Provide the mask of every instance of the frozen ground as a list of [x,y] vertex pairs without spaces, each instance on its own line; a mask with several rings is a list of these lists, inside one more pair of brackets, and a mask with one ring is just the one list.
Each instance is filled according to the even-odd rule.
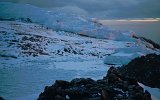
[[[89,77],[94,79],[98,79],[103,77],[106,73],[110,66],[121,66],[122,64],[126,64],[132,59],[138,56],[144,55],[150,53],[159,53],[159,50],[155,49],[152,44],[143,42],[141,40],[137,40],[130,37],[130,32],[123,32],[111,30],[94,22],[90,19],[79,16],[64,14],[66,13],[49,12],[39,8],[34,7],[30,5],[17,5],[9,3],[0,3],[0,18],[9,20],[0,21],[0,87],[0,95],[6,99],[13,100],[22,100],[27,98],[34,99],[44,88],[47,85],[53,84],[56,79],[70,80],[77,77]],[[32,13],[29,11],[32,7]],[[32,23],[28,20],[31,19]]]

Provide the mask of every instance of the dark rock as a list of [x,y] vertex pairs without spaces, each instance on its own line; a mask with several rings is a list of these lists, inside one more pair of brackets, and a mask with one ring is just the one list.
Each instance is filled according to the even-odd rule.
[[102,90],[101,96],[102,98],[100,99],[105,100],[112,100],[113,98],[113,93],[109,90]]
[[9,19],[5,18],[7,19],[1,18],[0,19],[0,20],[5,21],[19,21],[27,23],[32,23],[32,20],[29,18],[7,18]]
[[53,84],[57,87],[62,87],[60,88],[65,89],[69,87],[69,82],[62,80],[56,80],[55,84]]
[[135,96],[134,94],[132,98],[135,100],[144,100],[144,98],[143,94],[139,93],[135,93]]
[[5,100],[5,99],[0,96],[0,100]]
[[149,92],[144,92],[142,87],[139,86],[136,82],[136,81],[122,76],[117,69],[118,68],[111,67],[108,71],[107,75],[102,79],[95,81],[89,78],[76,78],[69,82],[61,80],[57,80],[52,86],[47,86],[44,90],[44,92],[40,94],[38,100],[151,100],[151,97]]
[[86,100],[101,100],[101,97],[95,97],[93,98],[89,98]]
[[124,76],[128,77],[129,82],[132,82],[129,84],[137,84],[136,81],[136,80],[142,83],[151,87],[156,87],[160,88],[160,55],[152,54],[148,54],[148,55],[136,58],[133,60],[127,65],[120,68],[119,69],[119,70],[123,75]]
[[127,80],[129,85],[138,85],[137,80],[132,78],[128,78],[127,76],[126,80]]
[[56,95],[54,98],[54,100],[65,100],[65,97],[59,96],[61,95]]
[[144,95],[145,100],[150,100],[152,99],[148,99],[151,98],[151,95],[146,89]]
[[144,37],[140,37],[140,36],[133,35],[133,38],[140,39],[142,41],[150,43],[152,45],[153,45],[154,48],[160,49],[160,45],[151,40]]
[[76,78],[72,80],[71,83],[73,85],[82,85],[91,84],[95,82],[95,81],[89,78],[85,79],[86,78]]
[[122,89],[125,87],[123,83],[122,82],[118,82],[120,83],[117,83],[116,87]]
[[81,88],[77,89],[79,88],[75,89],[69,89],[66,93],[69,97],[71,100],[83,100],[85,98],[89,98],[89,93],[87,91],[83,91],[83,89],[79,89]]
[[17,19],[19,20],[26,23],[32,23],[32,20],[29,18],[21,18]]

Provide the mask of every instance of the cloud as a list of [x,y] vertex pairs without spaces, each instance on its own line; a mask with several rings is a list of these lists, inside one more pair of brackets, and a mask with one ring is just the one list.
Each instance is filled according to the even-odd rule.
[[53,9],[62,9],[60,10],[81,14],[85,14],[83,15],[89,14],[87,15],[103,18],[121,18],[140,17],[160,17],[160,5],[159,0],[2,0],[0,1],[5,1],[19,3],[28,3],[36,6],[48,8]]

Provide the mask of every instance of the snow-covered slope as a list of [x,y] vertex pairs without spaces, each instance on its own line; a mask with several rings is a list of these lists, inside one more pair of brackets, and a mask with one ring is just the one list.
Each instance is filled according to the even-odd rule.
[[105,75],[107,70],[108,70],[108,66],[113,65],[118,66],[123,64],[127,64],[130,60],[138,56],[143,55],[150,53],[159,53],[159,50],[155,49],[152,44],[136,39],[134,39],[130,36],[131,32],[122,32],[109,29],[99,24],[88,18],[80,16],[69,14],[64,13],[60,13],[56,11],[52,12],[36,7],[29,5],[16,4],[8,3],[0,3],[0,19],[1,17],[0,26],[0,80],[3,80],[0,83],[0,95],[8,99],[19,100],[25,99],[19,98],[35,93],[39,94],[43,87],[53,82],[53,80],[62,79],[69,80],[76,77],[91,77],[96,79]]
[[24,5],[24,4],[5,3],[1,2],[3,3],[0,3],[0,17],[1,19],[5,19],[18,20],[23,18],[27,18],[31,21],[35,23],[42,24],[50,28],[58,31],[61,30],[75,33],[80,34],[87,36],[99,38],[104,38],[118,40],[133,40],[128,37],[130,37],[129,32],[127,34],[119,31],[111,30],[97,23],[93,20],[87,17],[70,14],[62,12],[60,12],[57,10],[52,11],[48,11],[47,9],[38,8],[28,4]]
[[[76,77],[91,77],[95,79],[99,78],[104,76],[110,65],[118,66],[123,64],[127,64],[130,60],[138,56],[143,55],[150,53],[157,53],[160,51],[148,48],[147,48],[145,44],[141,42],[127,41],[119,41],[103,39],[98,39],[62,31],[55,31],[46,27],[47,26],[40,25],[33,23],[28,23],[13,21],[0,21],[0,68],[2,72],[0,74],[0,80],[3,80],[0,84],[0,94],[6,98],[15,100],[19,99],[20,100],[24,99],[24,95],[30,95],[36,92],[38,94],[43,88],[46,85],[57,79],[64,79],[69,80]],[[14,81],[10,79],[13,76]],[[33,88],[26,90],[32,86]],[[104,65],[104,58],[106,63]],[[17,88],[16,90],[13,88]],[[32,77],[33,79],[29,78]]]
[[[156,51],[146,47],[147,46],[143,44],[138,42],[122,41],[118,41],[103,39],[99,39],[87,37],[76,34],[71,33],[62,31],[55,31],[46,27],[45,26],[32,23],[27,23],[12,21],[0,21],[1,45],[0,44],[1,51],[0,56],[4,57],[15,58],[23,57],[27,57],[31,56],[32,57],[41,56],[58,57],[69,56],[69,58],[76,56],[81,58],[82,59],[92,58],[97,59],[102,59],[106,56],[106,63],[111,64],[116,63],[114,64],[125,64],[131,59],[140,55],[144,55],[150,53],[156,52]],[[116,59],[121,59],[121,57],[124,57],[123,61]],[[109,63],[112,61],[114,63]],[[119,63],[115,62],[120,61]]]

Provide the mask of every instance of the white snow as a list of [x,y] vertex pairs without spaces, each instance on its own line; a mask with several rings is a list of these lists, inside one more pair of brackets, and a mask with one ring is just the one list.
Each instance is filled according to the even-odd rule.
[[0,18],[5,19],[10,19],[12,18],[18,20],[21,18],[27,18],[31,19],[34,23],[42,24],[50,28],[55,30],[66,31],[75,33],[92,37],[98,38],[102,38],[127,41],[133,41],[128,34],[130,34],[129,30],[127,35],[126,36],[126,32],[122,32],[114,30],[109,29],[103,26],[96,23],[90,18],[80,16],[63,12],[59,13],[59,10],[49,11],[46,9],[35,7],[31,5],[16,4],[7,2],[1,2],[0,5]]
[[146,86],[141,83],[138,83],[140,86],[144,88],[144,90],[147,90],[150,94],[151,92],[151,96],[152,100],[159,100],[160,98],[160,89],[158,88],[153,88]]

